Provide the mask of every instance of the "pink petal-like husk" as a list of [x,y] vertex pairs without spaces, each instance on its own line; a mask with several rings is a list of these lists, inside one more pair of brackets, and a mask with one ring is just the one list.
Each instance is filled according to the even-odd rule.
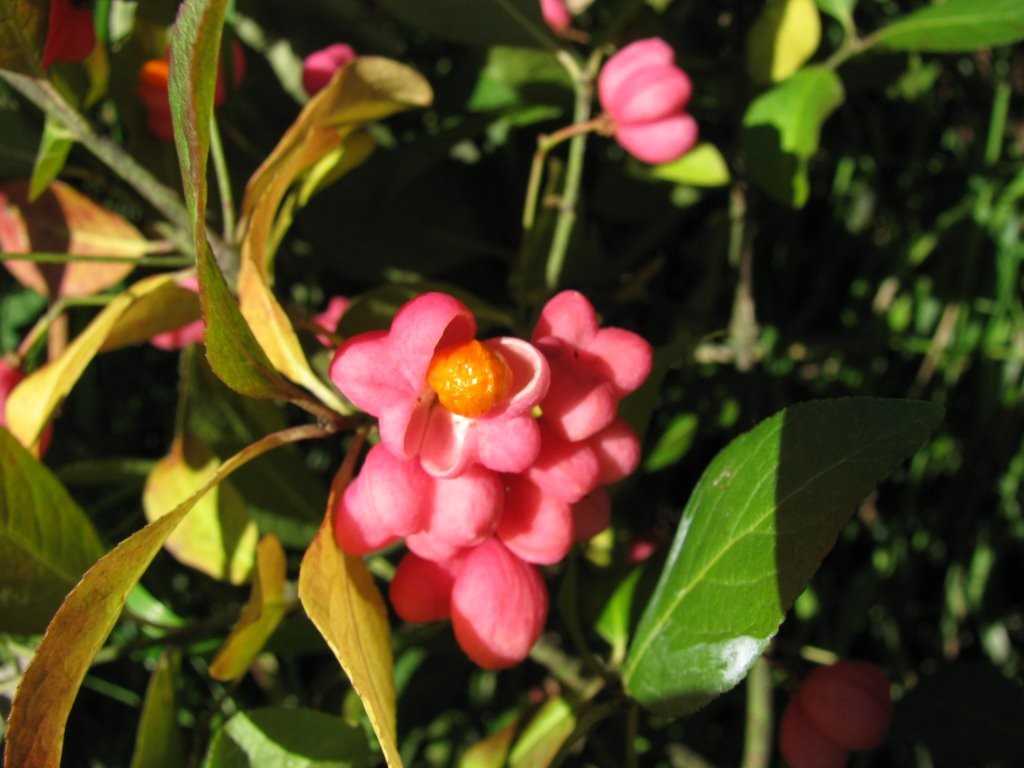
[[432,479],[432,491],[428,502],[429,510],[423,532],[457,548],[476,546],[492,535],[502,515],[505,501],[504,485],[498,474],[477,465],[470,467],[457,477],[445,479],[437,478]]
[[538,638],[546,621],[548,606],[548,595],[543,581],[535,568],[514,555],[493,537],[470,552],[455,582],[451,598],[451,617],[456,640],[469,658],[484,669],[500,669],[510,667],[523,661]]
[[638,437],[630,425],[622,419],[616,419],[607,427],[588,441],[598,460],[600,469],[597,483],[605,485],[620,481],[634,472],[639,464],[641,456],[641,448]]
[[[341,296],[334,296],[329,301],[324,310],[314,315],[312,319],[318,325],[331,332],[335,332],[343,315],[351,303],[349,298]],[[317,334],[316,338],[322,345],[329,348],[333,346],[332,340],[324,334]]]
[[535,342],[547,357],[551,371],[551,384],[547,395],[541,404],[545,420],[560,436],[569,441],[583,440],[598,432],[612,422],[617,410],[618,399],[614,386],[602,376],[601,370],[593,365],[588,365],[575,351],[560,340],[553,337],[546,337]]
[[564,0],[540,0],[540,4],[542,16],[546,24],[554,31],[558,33],[566,31],[571,24],[572,18],[565,4]]
[[448,620],[450,614],[450,599],[456,576],[461,568],[464,558],[457,558],[440,562],[423,559],[412,553],[407,553],[398,565],[389,587],[389,599],[398,616],[407,622],[420,623]]
[[818,730],[810,720],[807,713],[795,697],[787,705],[784,711],[779,729],[779,750],[787,765],[797,768],[844,768],[848,765],[849,751],[834,742]]
[[310,97],[324,88],[336,71],[356,58],[356,52],[350,45],[342,43],[335,43],[308,55],[303,62],[302,81],[304,90]]
[[407,302],[397,312],[388,335],[390,354],[396,371],[405,378],[408,390],[419,396],[427,389],[426,376],[434,353],[440,348],[473,340],[476,333],[476,321],[469,309],[460,301],[447,294],[433,292],[421,295]]
[[55,62],[77,62],[87,57],[95,47],[96,37],[91,4],[77,5],[70,0],[50,0],[47,33],[41,58],[40,66],[44,71]]
[[619,126],[614,137],[624,149],[636,158],[644,162],[655,165],[667,163],[677,159],[690,150],[697,143],[698,129],[696,121],[689,114],[682,114],[649,123],[641,123]]
[[397,459],[382,443],[372,447],[358,476],[362,489],[361,499],[382,528],[395,536],[402,537],[421,529],[426,522],[429,498],[432,488],[432,480],[421,468],[418,461]]
[[449,560],[467,551],[465,548],[459,547],[426,531],[421,531],[408,535],[404,540],[408,549],[423,559],[441,562]]
[[382,526],[365,492],[365,485],[358,476],[348,487],[340,498],[335,511],[333,528],[336,542],[339,547],[350,554],[360,556],[392,544],[398,540],[386,527]]
[[340,345],[333,358],[329,368],[329,375],[341,393],[360,409],[374,416],[380,416],[383,411],[403,401],[415,400],[422,388],[411,388],[400,374],[400,366],[393,361],[390,351],[390,339],[386,331],[369,331],[348,339]]
[[530,415],[523,415],[499,420],[483,419],[475,423],[476,443],[475,452],[479,462],[493,471],[508,473],[519,473],[524,471],[537,459],[541,446],[541,438],[537,420]]
[[506,480],[508,488],[505,511],[497,529],[497,535],[509,550],[525,561],[542,565],[548,565],[561,561],[568,554],[573,542],[573,517],[570,505],[547,493],[521,476],[508,476]]
[[649,377],[653,363],[653,351],[651,345],[639,335],[624,329],[611,327],[599,330],[586,346],[583,358],[593,363],[614,386],[621,397],[637,389]]
[[884,741],[890,727],[893,713],[889,681],[884,672],[872,663],[856,660],[843,660],[833,665],[816,668],[802,683],[793,702],[801,706],[812,724],[830,740],[847,749],[862,750],[877,747]]
[[660,120],[682,111],[692,96],[692,84],[689,77],[679,68],[670,64],[639,69],[631,74],[622,84],[618,99],[606,109],[617,125],[622,126]]
[[573,528],[573,537],[575,541],[586,541],[606,529],[611,522],[611,501],[610,496],[605,487],[600,487],[572,506]]
[[426,472],[435,477],[452,477],[461,473],[477,460],[476,447],[475,420],[455,414],[440,406],[435,404],[426,416],[427,420],[419,447],[419,455],[421,464]]
[[595,309],[586,297],[577,291],[565,290],[553,297],[546,303],[536,324],[532,336],[535,342],[543,337],[554,336],[574,347],[583,348],[598,331],[598,319]]
[[550,371],[544,355],[532,344],[524,340],[510,337],[500,337],[484,341],[483,345],[490,350],[499,354],[509,367],[512,373],[512,387],[504,399],[482,418],[488,420],[520,415],[528,412],[542,400],[550,387]]
[[180,350],[192,344],[202,344],[205,336],[205,321],[201,318],[174,330],[155,334],[148,340],[153,346],[166,351]]
[[590,442],[570,442],[563,439],[552,429],[541,429],[542,438],[541,451],[532,466],[527,470],[526,475],[532,482],[552,496],[568,504],[573,504],[597,486],[602,467],[598,456]]
[[620,50],[605,62],[598,77],[598,90],[600,103],[606,111],[614,113],[618,101],[630,94],[623,92],[623,84],[634,72],[646,68],[674,64],[675,56],[673,49],[661,38],[648,38],[633,42]]

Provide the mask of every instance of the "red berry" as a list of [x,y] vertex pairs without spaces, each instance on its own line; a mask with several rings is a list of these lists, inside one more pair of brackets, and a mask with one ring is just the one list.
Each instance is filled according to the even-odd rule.
[[829,739],[820,732],[810,720],[801,705],[799,693],[788,704],[783,715],[779,735],[779,749],[784,759],[790,768],[845,768],[849,751]]
[[843,661],[831,666],[818,668],[804,681],[795,697],[814,726],[825,736],[846,749],[861,750],[876,747],[884,740],[892,720],[892,707],[888,679],[878,667],[862,661]]

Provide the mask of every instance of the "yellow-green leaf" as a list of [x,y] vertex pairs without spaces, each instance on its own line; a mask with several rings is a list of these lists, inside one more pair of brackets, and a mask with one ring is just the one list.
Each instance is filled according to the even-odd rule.
[[84,260],[53,264],[5,258],[3,264],[19,282],[45,296],[83,296],[98,293],[120,282],[135,268],[135,259],[149,251],[149,244],[139,231],[125,219],[58,180],[35,199],[30,199],[29,182],[11,182],[0,187],[0,249],[8,254],[27,253],[64,253],[85,257],[91,256],[116,257],[124,261],[94,261]]
[[747,64],[749,77],[756,83],[768,83],[782,81],[798,70],[815,52],[820,44],[821,32],[820,14],[814,0],[769,0],[748,32],[747,43]]
[[186,764],[185,753],[177,720],[177,706],[175,684],[180,676],[181,650],[170,646],[159,658],[149,680],[136,733],[136,739],[130,768],[176,768]]
[[[257,527],[250,518],[244,500],[231,483],[224,481],[197,502],[191,515],[168,536],[164,546],[179,561],[218,579],[235,584],[245,583],[252,569],[258,535]],[[206,484],[218,471],[221,461],[204,445],[190,434],[174,439],[170,453],[156,465],[147,480],[143,493],[143,505],[147,519],[153,521],[168,513]]]
[[113,299],[68,346],[60,356],[31,374],[18,385],[9,396],[6,407],[7,422],[10,430],[24,445],[35,447],[44,428],[93,358],[129,308],[148,294],[159,289],[174,278],[171,274],[160,274],[141,280]]
[[42,631],[64,597],[85,570],[104,553],[104,548],[91,522],[57,478],[24,449],[6,430],[0,428],[0,564],[0,631],[29,633]]
[[701,142],[677,160],[651,168],[651,174],[654,178],[679,184],[701,187],[718,187],[727,185],[731,179],[729,169],[720,151],[714,145],[707,142]]
[[325,519],[302,561],[299,577],[299,598],[307,614],[341,664],[366,710],[388,765],[395,768],[402,765],[397,746],[396,723],[396,695],[393,676],[393,662],[389,622],[384,602],[362,560],[341,550],[335,542],[331,520],[338,488],[332,494]]
[[566,699],[557,696],[547,700],[532,718],[512,748],[509,758],[510,768],[529,768],[533,766],[550,765],[563,745],[573,732],[577,719],[572,707]]
[[285,553],[278,538],[270,533],[260,540],[256,554],[256,568],[253,573],[252,588],[249,600],[236,624],[215,657],[209,669],[211,676],[222,681],[234,680],[244,675],[284,616],[287,609],[284,592],[286,571]]
[[176,330],[201,318],[198,293],[182,286],[175,280],[169,280],[142,296],[127,309],[111,329],[99,350],[105,352],[141,343],[160,333]]
[[75,697],[96,654],[113,628],[131,591],[168,536],[204,494],[246,463],[274,448],[300,440],[326,436],[321,427],[306,425],[269,435],[227,460],[205,486],[178,507],[130,536],[92,566],[68,595],[54,616],[19,684],[7,724],[4,768],[59,768],[67,719]]

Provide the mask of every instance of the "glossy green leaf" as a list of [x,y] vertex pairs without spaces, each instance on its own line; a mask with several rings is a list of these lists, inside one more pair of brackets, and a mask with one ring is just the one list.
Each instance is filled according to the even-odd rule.
[[64,597],[85,570],[103,554],[105,550],[90,520],[48,468],[40,463],[5,429],[0,428],[0,563],[0,632],[41,633]]
[[58,407],[67,396],[85,369],[118,326],[122,317],[134,304],[174,279],[172,274],[159,274],[141,280],[114,298],[65,349],[61,355],[28,376],[11,392],[6,404],[7,422],[10,430],[24,445],[34,446]]
[[176,768],[186,763],[185,751],[177,720],[177,708],[176,685],[180,677],[181,650],[170,646],[158,659],[149,680],[136,732],[135,744],[130,768]]
[[676,416],[660,436],[655,445],[644,461],[643,466],[646,471],[651,472],[666,468],[677,462],[687,453],[697,433],[699,422],[698,414],[686,412]]
[[821,35],[820,15],[814,0],[768,0],[761,12],[748,31],[747,40],[747,71],[752,81],[756,83],[780,82],[795,72],[815,53],[820,43]]
[[281,707],[270,707],[237,713],[220,728],[212,741],[202,768],[358,768],[369,765],[370,754],[365,735],[359,727],[347,724],[339,718],[309,709],[292,709]]
[[508,758],[508,765],[512,768],[530,768],[534,766],[551,765],[553,759],[573,732],[577,719],[571,704],[564,697],[556,696],[547,700],[533,716],[513,745]]
[[234,680],[244,675],[284,616],[288,606],[284,594],[286,570],[285,552],[276,536],[269,535],[262,538],[256,551],[256,568],[253,573],[252,588],[249,599],[239,619],[212,662],[209,671],[211,676],[219,680]]
[[[214,578],[237,584],[245,583],[254,563],[258,532],[248,513],[244,500],[230,481],[223,481],[197,502],[191,514],[168,536],[164,546],[178,560]],[[190,434],[176,437],[168,455],[157,462],[147,480],[142,497],[143,507],[148,520],[153,521],[175,508],[205,485],[219,471],[220,461],[203,443]]]
[[535,107],[538,103],[554,103],[567,106],[567,101],[571,96],[572,82],[565,68],[551,51],[503,46],[496,46],[488,49],[486,60],[466,104],[466,110],[477,112],[505,109],[521,104],[527,104]]
[[71,149],[74,145],[74,135],[65,129],[62,124],[51,116],[47,116],[40,142],[29,186],[29,198],[34,201],[62,171]]
[[45,0],[6,0],[0,4],[0,69],[29,74],[37,74],[46,34],[46,25],[49,3]]
[[647,566],[643,564],[639,564],[626,573],[611,594],[594,623],[594,629],[612,648],[612,658],[620,662],[624,659],[635,616],[634,600],[640,580]]
[[809,402],[782,411],[736,439],[717,455],[700,479],[683,514],[659,582],[642,615],[625,663],[623,679],[628,693],[645,706],[660,713],[679,714],[691,712],[738,683],[775,634],[790,606],[806,585],[859,502],[900,462],[912,454],[942,419],[942,408],[926,402],[861,398]]
[[437,38],[482,47],[498,45],[537,47],[552,39],[540,13],[540,5],[534,0],[434,0],[428,4],[417,0],[381,0],[381,5],[397,18]]
[[1024,39],[1024,4],[1017,0],[947,0],[947,2],[924,7],[880,29],[872,39],[880,45],[896,50],[926,52],[969,52],[981,47],[1008,45]]
[[807,67],[757,98],[748,108],[744,116],[742,141],[750,178],[778,201],[795,208],[801,208],[810,195],[810,184],[807,171],[808,161],[817,151],[821,127],[830,114],[842,103],[844,96],[842,82],[833,70],[821,67]]
[[360,558],[348,554],[337,545],[332,528],[334,500],[341,489],[335,488],[323,523],[302,561],[299,577],[299,598],[308,616],[325,640],[347,674],[367,713],[388,766],[396,768],[402,765],[397,743],[396,722],[396,699],[390,629],[386,607],[373,579]]
[[168,536],[206,492],[228,477],[238,467],[276,447],[304,439],[323,437],[326,433],[317,426],[301,426],[267,436],[229,459],[201,490],[178,507],[125,539],[90,568],[68,595],[52,619],[17,689],[7,724],[4,768],[59,768],[67,719],[79,688],[94,658],[115,625],[129,594]]

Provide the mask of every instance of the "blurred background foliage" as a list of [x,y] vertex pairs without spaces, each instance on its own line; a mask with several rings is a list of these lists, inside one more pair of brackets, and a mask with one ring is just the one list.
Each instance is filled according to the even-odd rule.
[[[746,74],[746,40],[761,3],[682,0],[598,0],[577,19],[599,45],[656,35],[669,39],[696,86],[691,111],[728,166],[728,176],[701,185],[662,179],[605,139],[588,143],[580,210],[562,283],[587,293],[608,323],[639,331],[656,345],[659,380],[627,405],[645,436],[645,465],[615,492],[614,530],[552,577],[552,627],[568,645],[574,624],[589,628],[625,574],[624,551],[638,537],[665,547],[700,471],[728,440],[784,406],[814,398],[854,395],[921,398],[945,405],[947,418],[932,441],[863,504],[784,625],[771,651],[778,704],[811,663],[839,656],[874,660],[888,670],[900,697],[892,739],[856,765],[1017,765],[1020,761],[1024,635],[1024,441],[1024,307],[1022,301],[1024,178],[1024,50],[1019,45],[950,54],[868,51],[838,67],[845,98],[821,127],[820,148],[808,161],[806,203],[796,208],[751,178],[743,115],[763,90]],[[468,296],[485,322],[525,333],[538,306],[527,298],[552,221],[545,213],[533,238],[523,243],[519,216],[537,136],[569,123],[573,95],[563,68],[516,27],[463,24],[410,0],[310,0],[287,7],[263,0],[238,0],[230,28],[247,48],[246,80],[219,113],[236,195],[300,109],[295,89],[302,56],[337,40],[411,64],[433,84],[436,102],[374,128],[379,147],[371,161],[313,199],[297,216],[277,259],[278,296],[308,312],[338,293],[357,299],[340,328],[344,335],[373,326],[412,292],[439,285]],[[183,568],[163,552],[85,683],[69,722],[66,765],[129,765],[133,741],[110,735],[135,727],[154,666],[171,662],[185,753],[204,755],[206,741],[234,711],[264,706],[303,706],[360,717],[359,706],[336,663],[300,610],[290,612],[251,674],[236,684],[217,683],[205,670],[248,593]],[[211,375],[200,353],[177,356],[146,346],[98,357],[65,403],[48,460],[110,545],[145,523],[139,500],[145,476],[172,442],[180,381],[190,382],[185,419],[224,457],[295,414],[233,395]],[[446,627],[396,627],[401,752],[411,765],[450,765],[529,704],[570,687],[579,663],[572,650],[498,675],[473,668],[459,653]],[[317,524],[343,445],[321,444],[271,454],[236,478],[263,529],[278,532],[287,547],[290,577]],[[174,148],[143,134],[132,72],[173,16],[174,1],[133,5],[137,31],[111,52],[109,92],[86,110],[101,131],[117,138],[164,181],[180,188]],[[742,686],[685,721],[641,715],[640,763],[655,766],[738,765],[745,708]],[[8,87],[0,84],[0,182],[30,177],[44,119]],[[152,211],[90,155],[74,146],[61,177],[154,236]],[[0,272],[0,346],[10,352],[44,308],[45,301]],[[618,765],[636,722],[604,722],[568,760],[571,765]],[[925,4],[916,0],[860,0],[852,13],[858,30],[873,31]],[[34,641],[30,635],[0,635],[0,697],[7,697]],[[840,49],[844,27],[824,14],[817,63]],[[570,574],[579,582],[578,609],[557,610]],[[599,655],[610,652],[601,632],[585,631],[586,642]],[[59,68],[74,93],[82,73]],[[568,715],[553,712],[548,727],[565,729]],[[638,576],[641,592],[656,569],[649,563]],[[562,172],[556,150],[548,176]]]

